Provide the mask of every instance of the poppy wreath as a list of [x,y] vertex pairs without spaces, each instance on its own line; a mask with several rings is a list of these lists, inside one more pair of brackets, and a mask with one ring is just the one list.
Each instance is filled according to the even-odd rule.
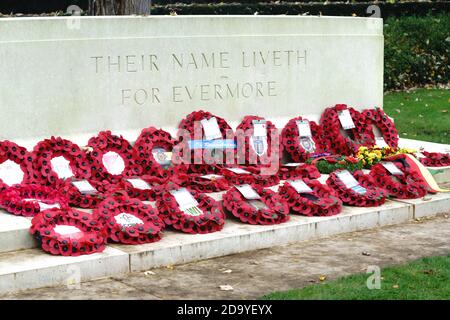
[[372,177],[368,174],[364,174],[362,170],[357,170],[352,174],[359,184],[367,190],[365,194],[361,194],[351,189],[346,187],[344,183],[340,180],[336,174],[337,171],[330,173],[329,177],[326,182],[335,192],[342,202],[347,205],[361,207],[372,207],[379,206],[385,203],[386,198],[388,195],[386,191],[382,188],[378,187]]
[[[44,211],[35,216],[31,222],[30,233],[40,242],[41,246],[44,251],[54,255],[72,256],[76,256],[101,252],[105,249],[106,237],[103,225],[96,220],[88,213],[69,208],[63,209],[52,208]],[[58,226],[71,226],[76,228],[80,231],[73,234],[62,234],[58,232]]]
[[198,202],[198,208],[202,211],[202,215],[196,216],[190,215],[181,210],[174,196],[169,192],[172,190],[176,190],[182,188],[179,186],[171,183],[162,195],[158,197],[156,204],[159,210],[159,214],[166,224],[171,226],[175,229],[186,233],[195,234],[202,234],[220,231],[224,225],[224,213],[218,202],[205,194],[192,190],[187,189]]
[[286,166],[280,165],[280,167],[278,171],[278,176],[280,180],[284,180],[300,178],[316,179],[320,177],[321,175],[319,171],[316,167],[315,165],[307,164],[301,164],[297,166]]
[[[213,116],[217,119],[217,123],[222,134],[222,139],[227,139],[227,132],[231,133],[232,129],[229,125],[223,118],[216,116],[209,112],[201,110],[199,111],[194,111],[181,120],[178,129],[179,142],[176,149],[176,153],[178,156],[180,151],[179,148],[184,145],[186,150],[190,150],[191,154],[191,164],[189,167],[190,172],[207,174],[210,173],[214,173],[217,165],[223,165],[226,159],[234,159],[235,151],[233,148],[227,148],[223,149],[221,157],[223,159],[222,163],[217,163],[216,159],[208,152],[206,152],[202,149],[191,150],[186,147],[188,141],[183,141],[185,137],[183,137],[183,131],[186,131],[190,133],[190,139],[193,140],[199,137],[204,138],[204,131],[202,126],[195,127],[194,123],[199,122],[204,119],[210,120]],[[234,139],[234,133],[233,136],[228,138]],[[194,130],[202,130],[196,132]]]
[[107,198],[93,211],[94,217],[105,224],[106,231],[109,239],[114,242],[126,244],[141,244],[155,242],[161,240],[161,233],[165,226],[163,222],[158,216],[158,211],[149,205],[144,203],[137,199],[130,198],[124,194],[118,194]]
[[[253,122],[255,120],[265,120],[264,118],[256,116],[245,116],[241,123],[237,126],[236,131],[236,135],[237,141],[243,143],[245,164],[248,165],[261,166],[268,166],[274,157],[278,162],[281,157],[280,146],[278,144],[274,150],[272,150],[272,139],[271,134],[272,130],[278,130],[274,124],[270,121],[266,120],[266,127],[267,149],[265,153],[260,156],[256,153],[253,147],[250,142],[250,137],[253,136],[254,129]],[[240,161],[237,162],[241,163]]]
[[[361,145],[369,147],[373,146],[375,143],[375,137],[372,128],[365,119],[363,115],[356,110],[344,104],[338,104],[333,107],[326,108],[320,119],[320,124],[329,140],[331,149],[335,154],[350,155],[355,154]],[[349,136],[345,137],[342,132],[341,124],[337,113],[344,110],[349,110],[350,115],[356,127],[346,131]]]
[[[310,156],[309,152],[308,152],[301,146],[299,136],[299,132],[297,124],[297,121],[308,120],[300,116],[290,120],[283,129],[281,135],[281,143],[284,149],[289,155],[294,162],[303,162],[307,160]],[[309,121],[311,132],[313,142],[314,141],[316,149],[316,153],[327,153],[331,150],[330,142],[326,136],[321,126],[319,126],[315,121]]]
[[181,181],[175,182],[179,185],[201,193],[206,193],[219,192],[227,190],[231,187],[228,181],[225,177],[212,177],[211,179],[203,178],[201,174],[185,174],[177,176]]
[[258,187],[253,188],[261,197],[261,201],[265,204],[266,208],[262,209],[258,209],[251,205],[248,201],[234,186],[223,195],[223,207],[230,212],[243,223],[264,225],[279,224],[289,220],[289,208],[287,202],[278,194],[271,190]]
[[394,123],[386,114],[381,108],[376,108],[374,109],[367,109],[362,112],[362,114],[365,118],[369,126],[375,125],[379,129],[386,144],[392,148],[397,148],[399,139],[398,132],[395,127]]
[[[21,183],[25,183],[30,182],[31,174],[33,170],[32,166],[33,160],[33,154],[27,151],[27,149],[18,145],[10,141],[6,140],[0,142],[0,164],[1,164],[8,160],[12,161],[19,165],[24,174],[23,178]],[[10,186],[0,179],[0,191],[5,189]]]
[[222,168],[219,174],[225,177],[229,182],[231,184],[239,185],[244,184],[248,184],[252,186],[267,187],[273,186],[278,184],[280,180],[279,176],[276,174],[270,175],[262,174],[262,168],[237,166],[233,168],[239,168],[245,170],[249,172],[248,174],[239,174],[231,171],[226,168]]
[[424,165],[428,167],[437,167],[450,166],[450,154],[431,152],[422,151],[421,153],[426,157],[419,157],[419,161]]
[[321,184],[318,180],[302,179],[314,192],[308,193],[298,193],[295,189],[289,182],[285,182],[284,185],[279,188],[279,193],[285,200],[288,204],[291,210],[296,213],[308,216],[331,216],[340,213],[342,209],[342,201],[336,197],[333,190],[329,186]]
[[33,149],[33,170],[31,179],[35,183],[51,186],[59,186],[63,181],[52,168],[51,159],[62,156],[69,161],[69,166],[73,173],[75,178],[80,179],[88,179],[91,174],[88,160],[85,153],[80,148],[78,145],[60,137],[52,137],[39,142]]
[[169,152],[172,151],[177,142],[169,133],[161,129],[157,129],[153,127],[149,127],[142,130],[134,145],[134,146],[143,169],[143,174],[163,178],[168,178],[180,172],[187,172],[187,166],[182,164],[170,166],[166,169],[157,162],[152,152],[154,148],[161,148]]
[[[163,192],[167,179],[157,177],[155,176],[145,175],[137,178],[144,180],[150,187],[150,189],[145,189],[137,188],[130,182],[125,178],[121,180],[119,189],[125,190],[129,197],[138,199],[142,201],[156,201],[156,197]],[[170,179],[172,181],[179,181],[178,176],[175,176]]]
[[66,179],[59,189],[60,193],[65,197],[66,197],[70,205],[76,207],[93,209],[97,207],[107,196],[111,192],[115,185],[111,185],[107,180],[101,182],[96,180],[90,179],[85,180],[90,183],[94,189],[98,192],[90,194],[84,194],[72,183],[78,180],[71,178],[70,179]]
[[17,215],[28,217],[34,216],[42,211],[38,201],[49,205],[58,204],[62,208],[67,208],[68,204],[67,199],[56,190],[52,188],[35,184],[22,184],[12,186],[2,191],[0,197],[0,206],[8,212]]
[[370,172],[370,174],[373,178],[376,184],[387,191],[388,195],[401,199],[412,199],[424,197],[428,191],[426,182],[422,179],[421,175],[411,169],[410,167],[406,166],[400,162],[394,160],[393,162],[399,170],[403,172],[403,175],[393,175],[380,163],[373,166]]
[[[103,131],[98,133],[98,135],[89,139],[88,146],[93,149],[87,154],[91,161],[92,178],[100,181],[106,179],[112,184],[118,183],[122,177],[138,176],[141,175],[142,171],[136,151],[128,141],[121,136],[114,135],[109,131]],[[103,163],[103,156],[108,152],[115,152],[123,159],[125,168],[121,174],[115,174],[109,173]]]

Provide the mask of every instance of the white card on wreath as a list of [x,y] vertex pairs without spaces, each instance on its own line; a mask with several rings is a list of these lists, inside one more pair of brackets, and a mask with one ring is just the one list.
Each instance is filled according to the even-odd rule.
[[386,170],[393,175],[403,175],[404,173],[392,162],[383,162],[381,163]]
[[288,183],[299,193],[312,193],[313,191],[304,181],[300,180],[287,180]]
[[40,211],[43,211],[48,209],[57,208],[59,209],[60,207],[59,203],[49,204],[43,203],[45,202],[38,201],[38,204],[40,208]]
[[346,109],[338,112],[338,117],[342,127],[345,130],[356,128],[352,118],[351,117],[349,110]]
[[78,228],[74,226],[68,225],[57,225],[54,227],[54,231],[59,234],[66,237],[73,239],[78,239],[83,237],[84,235],[84,233]]
[[119,224],[123,227],[131,227],[135,225],[141,225],[145,223],[139,218],[133,215],[128,213],[123,212],[115,216],[114,217],[114,218],[118,224]]
[[127,178],[129,179],[125,179],[133,186],[133,188],[144,190],[150,190],[151,188],[151,187],[147,182],[142,179],[138,178]]
[[21,168],[20,165],[8,159],[9,160],[7,160],[0,164],[0,178],[3,182],[9,186],[16,184],[20,184],[23,180],[24,173]]
[[253,125],[253,136],[258,137],[266,137],[267,135],[266,124],[266,120],[254,120],[252,121]]
[[178,204],[180,209],[184,211],[185,210],[194,207],[198,206],[199,203],[197,201],[192,195],[186,188],[179,188],[181,189],[169,191],[175,198]]
[[222,175],[212,174],[206,174],[208,175],[203,175],[199,177],[201,178],[209,180],[215,180],[220,178],[224,178],[223,177]]
[[304,164],[301,163],[286,163],[281,166],[290,167],[297,167]]
[[311,137],[312,135],[309,121],[307,120],[297,120],[296,122],[300,138],[301,137]]
[[80,180],[78,181],[73,181],[71,182],[78,190],[81,194],[94,194],[99,192],[86,180]]
[[336,174],[340,180],[344,183],[347,188],[352,188],[359,185],[359,183],[348,170],[343,170],[336,173]]
[[261,199],[260,195],[249,185],[248,184],[244,184],[242,185],[235,185],[235,188],[248,200],[257,200]]
[[246,170],[239,168],[225,168],[228,170],[234,173],[239,174],[250,174],[250,172]]
[[205,119],[201,120],[201,123],[203,127],[205,138],[207,140],[220,139],[222,138],[222,134],[218,125],[217,120],[215,117],[213,117],[208,120],[209,119]]

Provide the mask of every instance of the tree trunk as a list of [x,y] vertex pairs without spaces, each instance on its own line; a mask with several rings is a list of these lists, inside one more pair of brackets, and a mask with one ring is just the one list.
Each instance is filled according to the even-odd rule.
[[89,14],[94,15],[133,15],[131,14],[140,15],[149,15],[150,13],[151,0],[89,0]]

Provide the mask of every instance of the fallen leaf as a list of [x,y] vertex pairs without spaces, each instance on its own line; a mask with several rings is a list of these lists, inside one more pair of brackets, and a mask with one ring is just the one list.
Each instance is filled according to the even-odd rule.
[[432,275],[433,274],[433,270],[431,269],[426,269],[428,270],[423,270],[424,275],[425,274]]
[[321,281],[325,281],[327,277],[324,275],[323,275],[319,277],[320,282]]
[[399,109],[395,109],[396,112],[399,113],[402,111]]
[[258,265],[261,264],[257,261],[250,261],[249,263],[253,265]]
[[230,269],[228,269],[221,272],[227,274],[232,273],[232,270]]
[[395,289],[399,288],[399,286],[400,285],[396,284],[391,287]]
[[167,265],[166,268],[170,270],[173,270],[174,268],[174,266],[172,265]]
[[221,285],[219,286],[220,290],[225,291],[229,291],[234,290],[232,286],[228,285]]
[[145,270],[144,275],[148,276],[151,275],[155,275],[155,273],[151,271],[146,271]]
[[362,255],[367,256],[369,256],[372,255],[368,252],[364,251],[363,250]]
[[448,113],[448,110],[444,109],[445,110],[441,110],[442,113]]

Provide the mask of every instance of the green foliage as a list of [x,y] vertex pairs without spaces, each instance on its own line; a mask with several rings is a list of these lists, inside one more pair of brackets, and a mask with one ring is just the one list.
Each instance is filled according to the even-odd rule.
[[447,84],[450,80],[450,70],[449,66],[450,60],[449,50],[450,46],[450,14],[440,14],[435,16],[415,17],[388,18],[385,22],[384,28],[385,46],[385,66],[384,73],[385,89],[401,89],[428,84]]
[[340,278],[336,280],[308,286],[301,289],[297,289],[284,292],[277,292],[266,295],[261,299],[275,300],[326,299],[353,300],[375,300],[384,299],[389,300],[398,299],[419,300],[450,299],[450,293],[450,255],[445,256],[429,257],[420,259],[404,265],[388,267],[381,270],[381,289],[369,289],[367,286],[367,279],[371,274],[362,273]]
[[320,173],[325,174],[329,174],[334,171],[341,169],[346,169],[350,171],[351,172],[353,172],[357,170],[362,170],[363,166],[361,161],[354,163],[346,161],[346,156],[342,156],[332,161],[331,162],[327,160],[323,159],[324,160],[318,160],[315,164]]

